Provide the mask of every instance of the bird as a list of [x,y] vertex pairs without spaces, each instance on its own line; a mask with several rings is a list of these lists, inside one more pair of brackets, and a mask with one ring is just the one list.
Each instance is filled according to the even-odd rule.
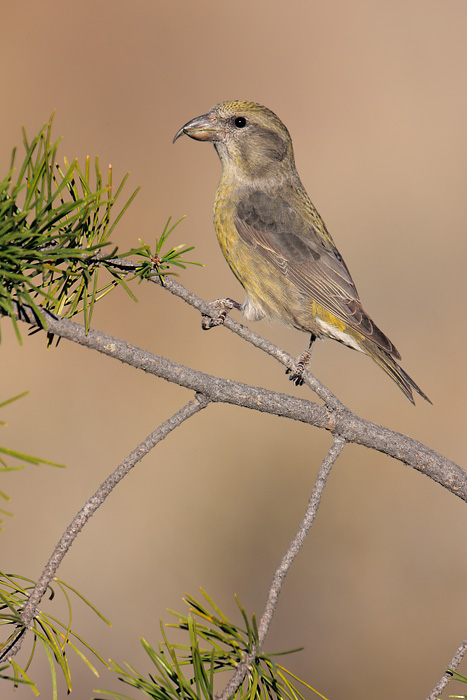
[[221,162],[222,172],[214,203],[214,224],[221,249],[232,271],[247,293],[243,305],[231,299],[215,300],[219,313],[217,319],[202,323],[205,329],[221,323],[232,308],[240,309],[247,320],[256,321],[265,318],[308,333],[310,338],[307,348],[288,371],[295,385],[303,384],[303,374],[311,358],[311,350],[315,339],[330,338],[369,356],[389,375],[409,400],[414,404],[413,390],[430,403],[428,397],[398,363],[401,357],[395,346],[373,321],[364,309],[352,277],[323,220],[309,198],[296,169],[292,141],[288,129],[273,111],[255,102],[234,100],[217,103],[208,112],[189,121],[176,132],[173,143],[184,134],[195,140],[212,143]]

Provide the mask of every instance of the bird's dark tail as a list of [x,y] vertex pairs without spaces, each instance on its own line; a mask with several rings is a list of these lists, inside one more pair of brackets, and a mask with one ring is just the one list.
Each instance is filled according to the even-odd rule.
[[420,388],[412,379],[389,354],[371,342],[361,343],[365,351],[393,380],[399,387],[406,397],[414,404],[413,389],[422,397],[431,404],[432,402]]

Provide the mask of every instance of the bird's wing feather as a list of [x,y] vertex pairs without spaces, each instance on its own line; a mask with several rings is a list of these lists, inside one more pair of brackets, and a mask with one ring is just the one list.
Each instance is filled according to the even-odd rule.
[[377,327],[363,309],[355,286],[346,265],[331,239],[319,235],[311,220],[306,220],[281,196],[272,196],[260,191],[253,191],[241,199],[235,215],[235,226],[242,240],[255,249],[271,264],[293,283],[300,290],[359,333],[370,339],[387,352],[398,358],[399,354],[391,342]]

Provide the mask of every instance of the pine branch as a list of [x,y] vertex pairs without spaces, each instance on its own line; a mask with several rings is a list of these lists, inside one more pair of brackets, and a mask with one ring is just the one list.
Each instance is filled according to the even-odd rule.
[[[322,492],[330,469],[346,443],[353,442],[381,452],[423,473],[463,500],[467,502],[467,472],[440,454],[407,436],[361,418],[347,408],[308,371],[305,375],[305,381],[325,402],[324,406],[311,401],[203,373],[140,349],[116,338],[92,329],[87,333],[84,327],[68,319],[60,319],[45,310],[42,315],[47,325],[47,332],[97,351],[139,369],[196,392],[197,398],[182,409],[192,415],[210,402],[223,402],[295,420],[330,431],[334,436],[333,446],[324,461],[310,501],[305,519],[274,577],[265,611],[260,623],[261,637],[257,637],[262,645],[275,609],[283,580],[300,546],[300,542],[313,522]],[[33,619],[39,601],[69,547],[92,513],[99,506],[97,492],[76,517],[57,546],[37,586],[37,593],[32,595],[24,608],[22,618],[24,626],[28,626]],[[289,367],[293,365],[294,358],[227,316],[225,323],[227,328]],[[164,278],[163,287],[207,315],[216,316],[216,309],[173,280]],[[222,695],[223,700],[240,685],[254,657],[249,655],[239,667]],[[42,324],[32,308],[15,304],[16,318],[40,328]],[[24,627],[12,641],[8,651],[9,658],[20,649]],[[438,692],[438,687],[443,688],[449,678],[449,671],[431,693]],[[463,654],[465,649],[459,648],[457,655]],[[428,699],[433,700],[440,696],[433,694]],[[126,459],[117,471],[125,468]],[[195,411],[189,406],[197,403]],[[138,447],[132,455],[138,454]]]
[[[339,402],[339,408],[319,405],[307,400],[207,374],[140,349],[114,337],[91,329],[87,335],[83,326],[68,319],[59,319],[45,312],[49,332],[53,334],[99,352],[119,361],[204,395],[211,401],[226,403],[299,421],[341,435],[348,443],[356,443],[387,455],[421,472],[463,500],[467,502],[467,472],[460,466],[428,447],[408,436],[362,418]],[[37,325],[33,310],[24,307],[17,309],[18,319]],[[294,361],[289,355],[264,339],[264,344],[283,358],[284,363]],[[304,376],[306,383],[319,385],[321,393],[327,393],[327,388],[320,384],[308,371]],[[225,319],[233,324],[232,319]]]

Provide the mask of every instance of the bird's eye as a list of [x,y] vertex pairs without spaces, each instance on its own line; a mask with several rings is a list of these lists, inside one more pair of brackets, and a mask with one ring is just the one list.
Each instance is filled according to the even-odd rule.
[[234,123],[237,128],[243,128],[245,127],[247,122],[245,118],[243,117],[237,117],[234,119]]

